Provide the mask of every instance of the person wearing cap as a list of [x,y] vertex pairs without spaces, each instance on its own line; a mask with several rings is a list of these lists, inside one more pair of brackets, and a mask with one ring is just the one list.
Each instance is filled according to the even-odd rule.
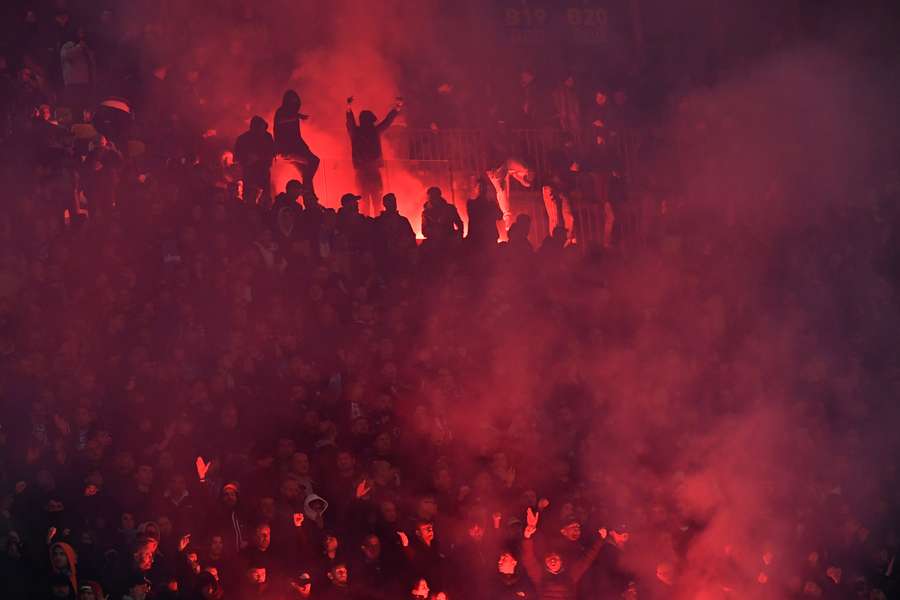
[[369,219],[360,213],[359,208],[359,202],[363,197],[359,195],[350,193],[345,193],[341,198],[341,205],[337,212],[337,221],[336,228],[339,234],[349,241],[351,246],[359,248],[363,246],[368,234]]
[[400,99],[382,121],[378,122],[376,115],[371,110],[364,110],[360,113],[358,124],[352,108],[353,97],[349,97],[347,101],[346,116],[346,125],[351,142],[352,160],[356,176],[357,186],[364,200],[364,213],[372,218],[380,212],[381,197],[383,186],[381,171],[384,163],[381,141],[381,136],[391,125],[398,115],[403,105]]
[[580,521],[573,516],[559,520],[559,537],[556,545],[564,559],[574,560],[583,555],[586,549],[582,542],[582,527]]
[[245,544],[244,534],[246,518],[240,499],[240,491],[238,483],[234,481],[228,481],[223,485],[217,502],[211,504],[206,510],[205,531],[222,532],[225,543],[225,556],[234,556]]
[[277,221],[278,216],[281,212],[286,211],[299,215],[301,210],[300,199],[303,192],[303,188],[302,184],[299,180],[293,179],[286,183],[285,190],[277,195],[272,205],[271,210],[273,217]]

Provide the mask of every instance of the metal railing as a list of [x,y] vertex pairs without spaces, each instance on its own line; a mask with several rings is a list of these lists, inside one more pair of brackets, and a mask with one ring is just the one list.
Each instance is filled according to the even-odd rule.
[[[400,158],[413,161],[438,161],[447,163],[456,183],[467,181],[470,176],[483,174],[487,169],[495,167],[488,162],[490,141],[482,130],[457,129],[439,130],[396,128],[391,131],[388,142]],[[573,207],[575,236],[584,247],[602,243],[604,234],[604,193],[589,175],[578,176],[578,190],[573,196]],[[511,131],[514,151],[540,174],[547,172],[552,152],[562,145],[564,133],[557,129],[520,129]],[[514,212],[529,214],[532,218],[532,242],[538,244],[547,234],[547,218],[540,190],[524,190],[513,184],[511,199]],[[641,171],[637,159],[642,137],[638,131],[627,131],[614,138],[611,150],[617,157],[625,176],[633,182]],[[642,219],[627,216],[627,224],[624,216],[617,217],[617,226],[628,230],[628,234],[636,240],[642,237],[639,230]],[[629,207],[629,213],[635,212],[638,207]]]

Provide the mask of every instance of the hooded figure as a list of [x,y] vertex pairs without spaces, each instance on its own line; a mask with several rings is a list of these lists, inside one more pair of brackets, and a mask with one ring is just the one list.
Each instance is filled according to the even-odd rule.
[[68,544],[64,542],[55,542],[49,548],[49,555],[52,575],[65,575],[69,580],[72,586],[72,590],[78,590],[76,569],[77,559],[74,549]]
[[320,528],[324,528],[324,514],[328,507],[328,502],[323,498],[315,494],[311,494],[304,500],[304,513],[305,517],[316,523]]
[[384,189],[380,170],[383,166],[383,155],[380,135],[389,128],[399,113],[402,104],[399,102],[379,124],[373,111],[365,110],[360,113],[358,125],[352,109],[352,98],[348,98],[348,104],[346,112],[346,123],[351,142],[352,160],[356,175],[359,191],[364,201],[364,213],[368,216],[375,216],[380,212],[381,196]]
[[311,191],[313,190],[313,178],[318,169],[320,160],[311,150],[302,137],[300,129],[300,121],[308,119],[308,115],[300,113],[302,103],[296,91],[290,89],[284,93],[282,104],[275,112],[274,137],[275,151],[295,166],[302,175],[305,188]]
[[432,187],[427,190],[427,199],[423,208],[422,217],[422,233],[429,243],[433,245],[443,246],[455,240],[462,239],[464,226],[455,206],[447,202],[443,197],[440,188]]
[[257,204],[262,200],[269,201],[268,196],[271,166],[275,155],[275,143],[271,135],[268,131],[268,124],[262,117],[254,116],[251,120],[249,129],[237,138],[234,149],[234,156],[242,170],[245,189],[245,200]]

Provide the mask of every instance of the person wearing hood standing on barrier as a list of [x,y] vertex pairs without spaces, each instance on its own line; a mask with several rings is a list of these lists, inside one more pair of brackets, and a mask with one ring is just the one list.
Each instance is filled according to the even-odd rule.
[[380,212],[383,189],[381,170],[384,165],[381,136],[391,125],[398,115],[403,106],[403,100],[398,98],[395,106],[380,123],[375,114],[369,110],[364,110],[360,113],[358,124],[352,108],[353,96],[347,98],[346,123],[351,143],[352,158],[358,189],[363,201],[363,212],[366,216],[375,217]]
[[300,120],[306,120],[310,117],[300,112],[302,104],[299,96],[295,90],[288,90],[284,94],[281,106],[276,110],[275,117],[274,134],[275,152],[296,166],[302,176],[304,188],[310,192],[314,191],[314,177],[319,167],[320,160],[312,151],[301,135]]
[[238,137],[235,143],[234,152],[235,159],[242,170],[244,189],[244,202],[251,205],[260,205],[267,206],[269,201],[270,179],[270,172],[275,153],[275,145],[273,137],[268,131],[268,124],[261,116],[255,116],[251,119],[249,129]]

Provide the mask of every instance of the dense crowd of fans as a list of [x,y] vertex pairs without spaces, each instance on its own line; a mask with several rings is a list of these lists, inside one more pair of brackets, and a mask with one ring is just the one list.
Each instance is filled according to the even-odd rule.
[[[436,186],[423,198],[422,244],[390,192],[376,218],[360,213],[360,195],[345,193],[337,211],[320,205],[311,180],[319,161],[300,136],[301,106],[297,93],[286,93],[270,137],[265,119],[254,118],[226,161],[207,127],[186,126],[199,104],[172,105],[152,89],[167,77],[158,64],[135,105],[117,99],[96,110],[104,84],[129,79],[127,47],[114,37],[113,12],[85,10],[80,24],[60,2],[52,12],[26,11],[20,33],[3,62],[4,174],[8,208],[0,216],[0,378],[3,408],[0,435],[0,587],[3,598],[78,600],[356,598],[486,599],[679,598],[698,593],[688,549],[709,523],[647,489],[624,496],[607,449],[626,446],[611,418],[616,403],[675,381],[617,381],[612,372],[602,391],[589,384],[594,363],[650,349],[640,331],[664,329],[673,346],[688,350],[726,318],[721,293],[700,272],[735,275],[725,265],[751,251],[709,238],[691,240],[690,216],[664,204],[655,241],[644,250],[682,275],[676,302],[664,297],[629,306],[624,262],[609,231],[601,253],[578,250],[567,196],[580,163],[599,165],[597,188],[607,195],[618,164],[602,146],[625,118],[598,95],[591,110],[583,109],[570,77],[548,98],[566,143],[540,175],[552,234],[535,250],[524,214],[506,222],[488,177],[475,176],[465,223]],[[854,476],[831,464],[776,510],[795,511],[800,525],[783,551],[761,536],[756,547],[724,549],[704,575],[705,597],[889,598],[898,593],[896,528],[860,522],[851,508],[871,487],[846,485]],[[362,191],[380,195],[378,135],[397,114],[356,118],[348,101],[348,124]],[[668,430],[667,413],[689,422],[723,405],[705,398],[690,406],[660,404],[644,425],[672,443],[692,432]],[[748,380],[735,338],[754,334],[735,331],[717,346],[713,379],[724,389]],[[805,281],[819,251],[810,234],[770,279]],[[268,168],[276,153],[295,161],[302,175],[269,201]],[[797,411],[817,412],[822,369],[813,364],[797,391]],[[828,269],[837,275],[854,269],[855,238],[837,239]],[[706,331],[679,330],[679,308],[704,306]],[[888,234],[894,222],[874,204],[859,219]],[[835,373],[851,389],[868,383],[856,364]],[[666,469],[662,447],[644,450],[646,470]],[[529,72],[521,78],[525,117],[535,106]],[[515,380],[530,369],[540,370],[541,385],[523,389]],[[896,525],[895,494],[878,517]],[[808,451],[809,432],[798,432],[794,457]],[[889,313],[891,301],[877,298],[871,310]],[[571,154],[593,144],[593,160]],[[804,300],[778,298],[785,311]],[[863,407],[848,422],[871,416]]]

